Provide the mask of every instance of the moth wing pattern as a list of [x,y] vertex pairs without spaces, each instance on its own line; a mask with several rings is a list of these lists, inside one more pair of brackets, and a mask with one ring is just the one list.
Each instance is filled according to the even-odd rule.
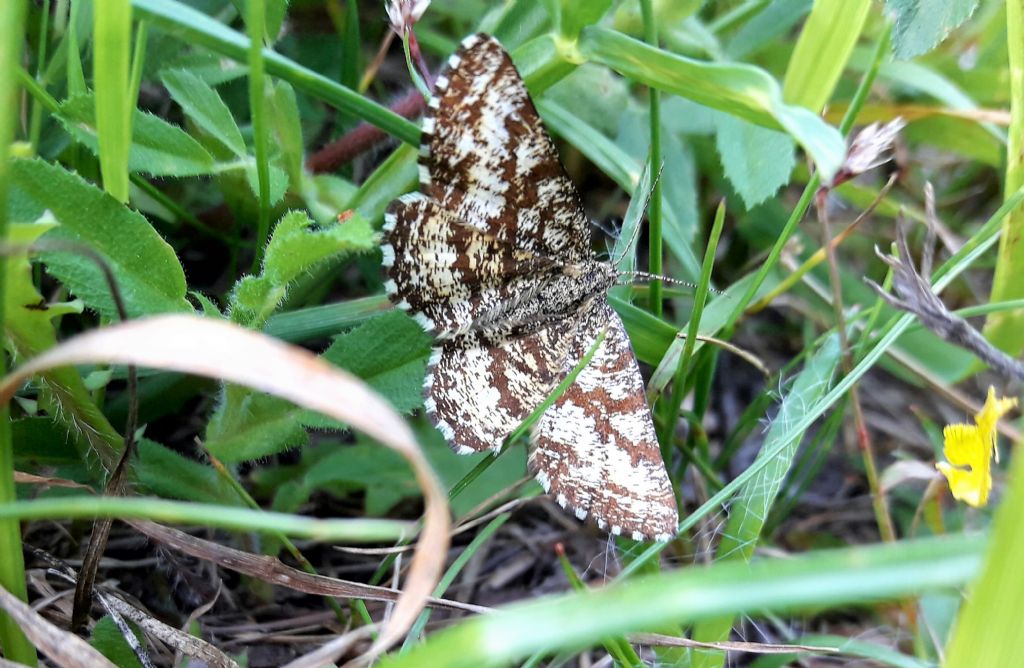
[[563,364],[571,334],[571,322],[561,321],[530,333],[511,336],[501,332],[474,331],[443,342],[434,349],[429,362],[424,389],[426,410],[432,422],[444,435],[453,449],[463,454],[498,450],[507,438],[551,392],[563,375]]
[[566,391],[541,416],[531,433],[530,468],[544,488],[580,518],[592,517],[601,528],[637,539],[668,540],[675,532],[678,516],[672,486],[662,460],[638,365],[622,322],[609,305],[605,293],[615,279],[615,268],[596,261],[590,247],[590,227],[577,193],[511,59],[494,37],[475,35],[465,39],[438,80],[423,121],[420,160],[421,192],[398,198],[386,212],[382,248],[388,297],[438,339],[428,362],[423,403],[433,424],[458,453],[498,451],[512,432],[545,401],[605,332],[600,346]]
[[422,126],[420,177],[422,191],[438,200],[457,217],[519,247],[535,253],[572,262],[590,257],[590,227],[577,191],[566,174],[555,146],[546,132],[521,77],[501,44],[491,36],[479,34],[466,38],[436,83]]
[[389,275],[384,288],[392,303],[411,314],[428,332],[439,338],[449,338],[467,331],[479,322],[499,317],[503,306],[536,279],[530,277],[538,271],[551,266],[551,262],[516,248],[459,220],[434,199],[418,193],[410,193],[394,201],[385,215],[382,263]]
[[678,522],[677,506],[671,483],[664,465],[638,365],[622,321],[605,300],[601,299],[592,302],[575,334],[567,360],[567,374],[590,349],[602,330],[605,334],[592,359],[581,371],[573,383],[541,417],[532,433],[533,447],[529,461],[530,467],[543,487],[563,506],[573,510],[580,520],[590,516],[601,529],[638,539],[667,540],[675,534]]

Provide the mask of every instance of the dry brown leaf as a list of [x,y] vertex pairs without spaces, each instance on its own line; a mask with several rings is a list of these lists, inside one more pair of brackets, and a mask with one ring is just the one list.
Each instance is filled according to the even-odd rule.
[[22,365],[5,378],[0,386],[0,401],[8,402],[21,383],[32,375],[53,367],[94,363],[131,364],[217,378],[273,394],[351,425],[402,455],[409,462],[424,493],[425,507],[422,533],[405,582],[404,590],[370,653],[380,653],[401,638],[419,614],[440,577],[447,552],[450,521],[446,495],[406,423],[387,402],[356,377],[333,366],[302,349],[222,321],[195,316],[175,314],[147,318],[95,330],[73,338]]

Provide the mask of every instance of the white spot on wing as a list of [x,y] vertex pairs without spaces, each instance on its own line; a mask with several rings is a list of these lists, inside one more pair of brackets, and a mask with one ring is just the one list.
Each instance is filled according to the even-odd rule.
[[390,268],[394,265],[395,259],[395,253],[391,244],[381,244],[382,260],[382,266]]
[[436,328],[436,323],[424,313],[416,313],[413,317],[416,322],[420,324],[423,329],[428,332],[432,331]]

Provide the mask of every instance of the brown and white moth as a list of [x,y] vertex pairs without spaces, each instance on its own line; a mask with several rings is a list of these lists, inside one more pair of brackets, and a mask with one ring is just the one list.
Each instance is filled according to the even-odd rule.
[[601,529],[639,539],[667,540],[675,533],[678,519],[674,495],[661,456],[639,368],[621,319],[608,304],[606,294],[617,278],[616,268],[593,257],[588,222],[575,187],[570,182],[513,62],[497,40],[482,34],[466,38],[438,80],[423,122],[420,161],[421,193],[408,194],[393,202],[386,215],[382,248],[389,297],[437,338],[428,366],[424,389],[426,413],[458,453],[497,451],[511,432],[552,393],[605,332],[603,341],[569,388],[545,411],[533,429],[529,467],[546,491],[582,519],[591,516]]

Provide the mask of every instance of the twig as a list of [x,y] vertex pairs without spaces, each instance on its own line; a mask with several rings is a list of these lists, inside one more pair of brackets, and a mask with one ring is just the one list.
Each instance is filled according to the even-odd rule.
[[1008,380],[1024,380],[1024,364],[991,345],[983,336],[964,319],[951,312],[932,290],[930,278],[934,254],[935,226],[934,194],[929,183],[925,189],[928,230],[922,254],[920,272],[916,269],[908,247],[903,221],[898,221],[896,242],[897,256],[885,255],[876,247],[875,252],[893,271],[893,288],[896,294],[891,294],[869,279],[864,279],[886,303],[898,309],[915,315],[925,327],[947,342],[970,351],[1000,375]]

